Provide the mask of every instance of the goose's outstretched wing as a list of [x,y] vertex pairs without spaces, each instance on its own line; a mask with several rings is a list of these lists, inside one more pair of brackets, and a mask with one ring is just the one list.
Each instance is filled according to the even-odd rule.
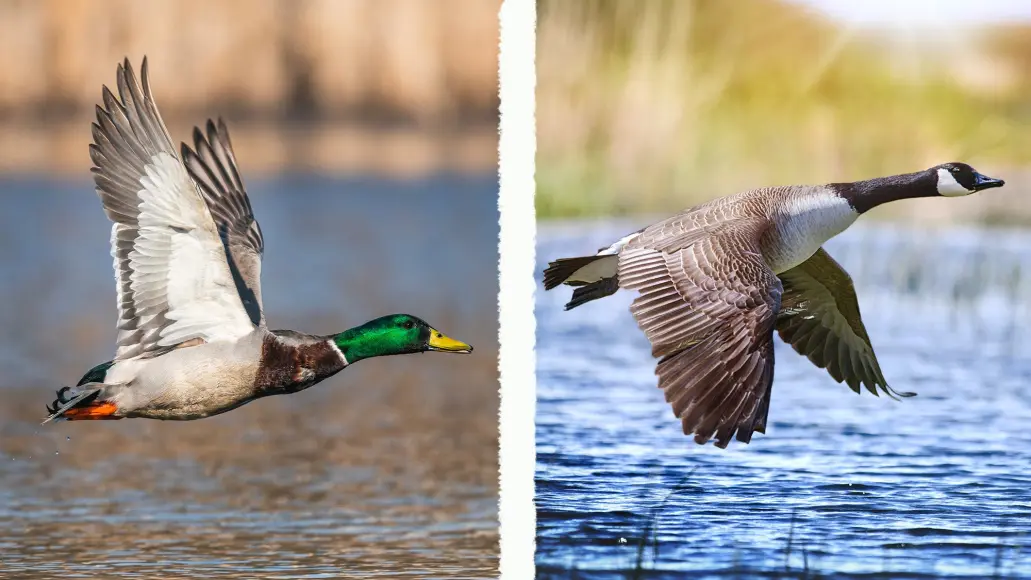
[[209,119],[206,125],[206,135],[198,128],[193,129],[194,149],[183,143],[181,147],[182,158],[190,175],[201,191],[226,250],[226,255],[233,278],[249,317],[255,325],[264,325],[260,286],[261,263],[263,254],[263,236],[259,225],[255,218],[239,171],[227,128],[223,120],[219,117],[217,124]]
[[805,262],[779,275],[784,287],[781,310],[775,327],[781,338],[818,367],[826,369],[837,382],[844,382],[858,394],[862,383],[875,396],[879,389],[890,396],[909,396],[913,393],[899,393],[889,387],[881,371],[869,337],[863,324],[853,283],[847,272],[821,248]]
[[103,87],[103,106],[97,106],[90,151],[96,189],[108,216],[113,222],[112,243],[119,313],[116,361],[158,351],[189,341],[208,342],[231,340],[245,335],[254,329],[234,284],[219,234],[203,198],[181,163],[154,102],[150,87],[147,60],[141,65],[142,87],[127,60],[117,70],[118,98],[107,87]]
[[630,310],[652,345],[653,356],[660,358],[655,374],[686,434],[694,434],[697,443],[705,443],[714,437],[718,447],[725,447],[736,433],[737,439],[748,443],[754,431],[765,432],[774,370],[773,331],[781,300],[781,282],[765,262],[759,250],[760,225],[737,224],[734,228],[710,233],[707,237],[687,236],[681,245],[666,237],[653,241],[643,235],[619,253],[618,274],[620,287],[639,290],[640,295],[633,302]]

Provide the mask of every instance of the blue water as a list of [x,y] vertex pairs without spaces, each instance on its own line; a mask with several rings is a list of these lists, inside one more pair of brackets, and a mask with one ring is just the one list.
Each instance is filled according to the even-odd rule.
[[[1005,231],[952,230],[934,231],[868,225],[855,227],[826,246],[854,277],[864,319],[886,378],[895,389],[919,394],[903,402],[851,392],[777,339],[775,381],[766,435],[756,434],[749,446],[733,441],[727,450],[697,445],[685,436],[656,385],[649,347],[627,310],[633,295],[622,293],[563,313],[569,289],[537,292],[538,366],[536,503],[538,578],[749,578],[938,578],[1031,577],[1031,334],[1031,235]],[[587,224],[542,227],[538,237],[538,267],[552,258],[585,254],[644,224]]]
[[366,360],[305,392],[259,400],[224,415],[193,422],[147,421],[39,423],[58,386],[74,383],[89,367],[111,358],[115,328],[114,284],[108,245],[110,226],[88,181],[0,177],[0,265],[0,555],[0,577],[234,577],[253,578],[417,577],[486,578],[497,575],[497,186],[494,176],[443,175],[419,180],[345,179],[295,174],[248,183],[253,207],[264,233],[263,298],[268,325],[317,333],[336,332],[391,312],[413,313],[477,348],[470,356],[431,354]]

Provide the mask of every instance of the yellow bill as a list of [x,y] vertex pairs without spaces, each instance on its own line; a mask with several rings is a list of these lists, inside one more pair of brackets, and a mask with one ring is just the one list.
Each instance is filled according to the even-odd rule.
[[468,353],[472,351],[473,347],[465,343],[449,337],[436,330],[431,328],[430,331],[430,337],[428,343],[429,350],[434,351],[461,353]]

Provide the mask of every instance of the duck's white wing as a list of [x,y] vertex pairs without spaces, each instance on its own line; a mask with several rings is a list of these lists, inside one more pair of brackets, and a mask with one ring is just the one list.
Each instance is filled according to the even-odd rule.
[[255,218],[239,171],[226,125],[220,117],[217,126],[211,119],[206,124],[206,137],[198,127],[194,129],[194,150],[184,143],[181,147],[182,159],[190,175],[199,188],[207,204],[225,248],[230,269],[239,294],[251,320],[256,325],[264,325],[260,286],[261,261],[263,254],[263,236],[259,225]]
[[127,59],[117,70],[118,98],[105,85],[102,106],[98,106],[90,151],[96,188],[108,217],[113,221],[112,242],[119,312],[116,361],[146,354],[197,339],[207,342],[231,340],[245,335],[255,329],[237,292],[216,227],[203,198],[179,159],[152,97],[146,58],[141,70],[143,84],[141,88]]
[[687,434],[694,434],[696,443],[705,443],[715,436],[717,446],[724,448],[735,434],[740,441],[748,442],[753,432],[765,430],[773,377],[774,357],[772,335],[782,293],[781,282],[762,258],[759,249],[760,228],[739,224],[734,229],[698,239],[694,235],[682,237],[682,243],[660,236],[652,240],[633,241],[619,253],[618,274],[620,287],[639,290],[630,310],[652,345],[653,356],[660,359],[656,370],[661,388]]

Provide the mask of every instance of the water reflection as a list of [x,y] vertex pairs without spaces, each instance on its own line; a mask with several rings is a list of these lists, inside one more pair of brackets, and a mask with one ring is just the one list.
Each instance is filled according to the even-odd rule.
[[477,346],[472,356],[421,355],[367,360],[306,392],[261,400],[219,417],[184,423],[137,420],[37,426],[53,388],[77,379],[91,365],[110,357],[113,337],[114,301],[106,244],[108,225],[88,184],[21,179],[0,182],[9,209],[0,216],[0,251],[7,275],[0,282],[7,305],[0,314],[2,380],[0,414],[0,570],[72,576],[152,576],[175,572],[176,577],[209,577],[215,573],[252,577],[337,577],[344,571],[364,577],[429,576],[493,577],[497,559],[496,186],[491,178],[442,177],[424,181],[338,180],[304,174],[251,184],[251,196],[267,242],[262,284],[269,325],[328,334],[390,312],[410,312]]

